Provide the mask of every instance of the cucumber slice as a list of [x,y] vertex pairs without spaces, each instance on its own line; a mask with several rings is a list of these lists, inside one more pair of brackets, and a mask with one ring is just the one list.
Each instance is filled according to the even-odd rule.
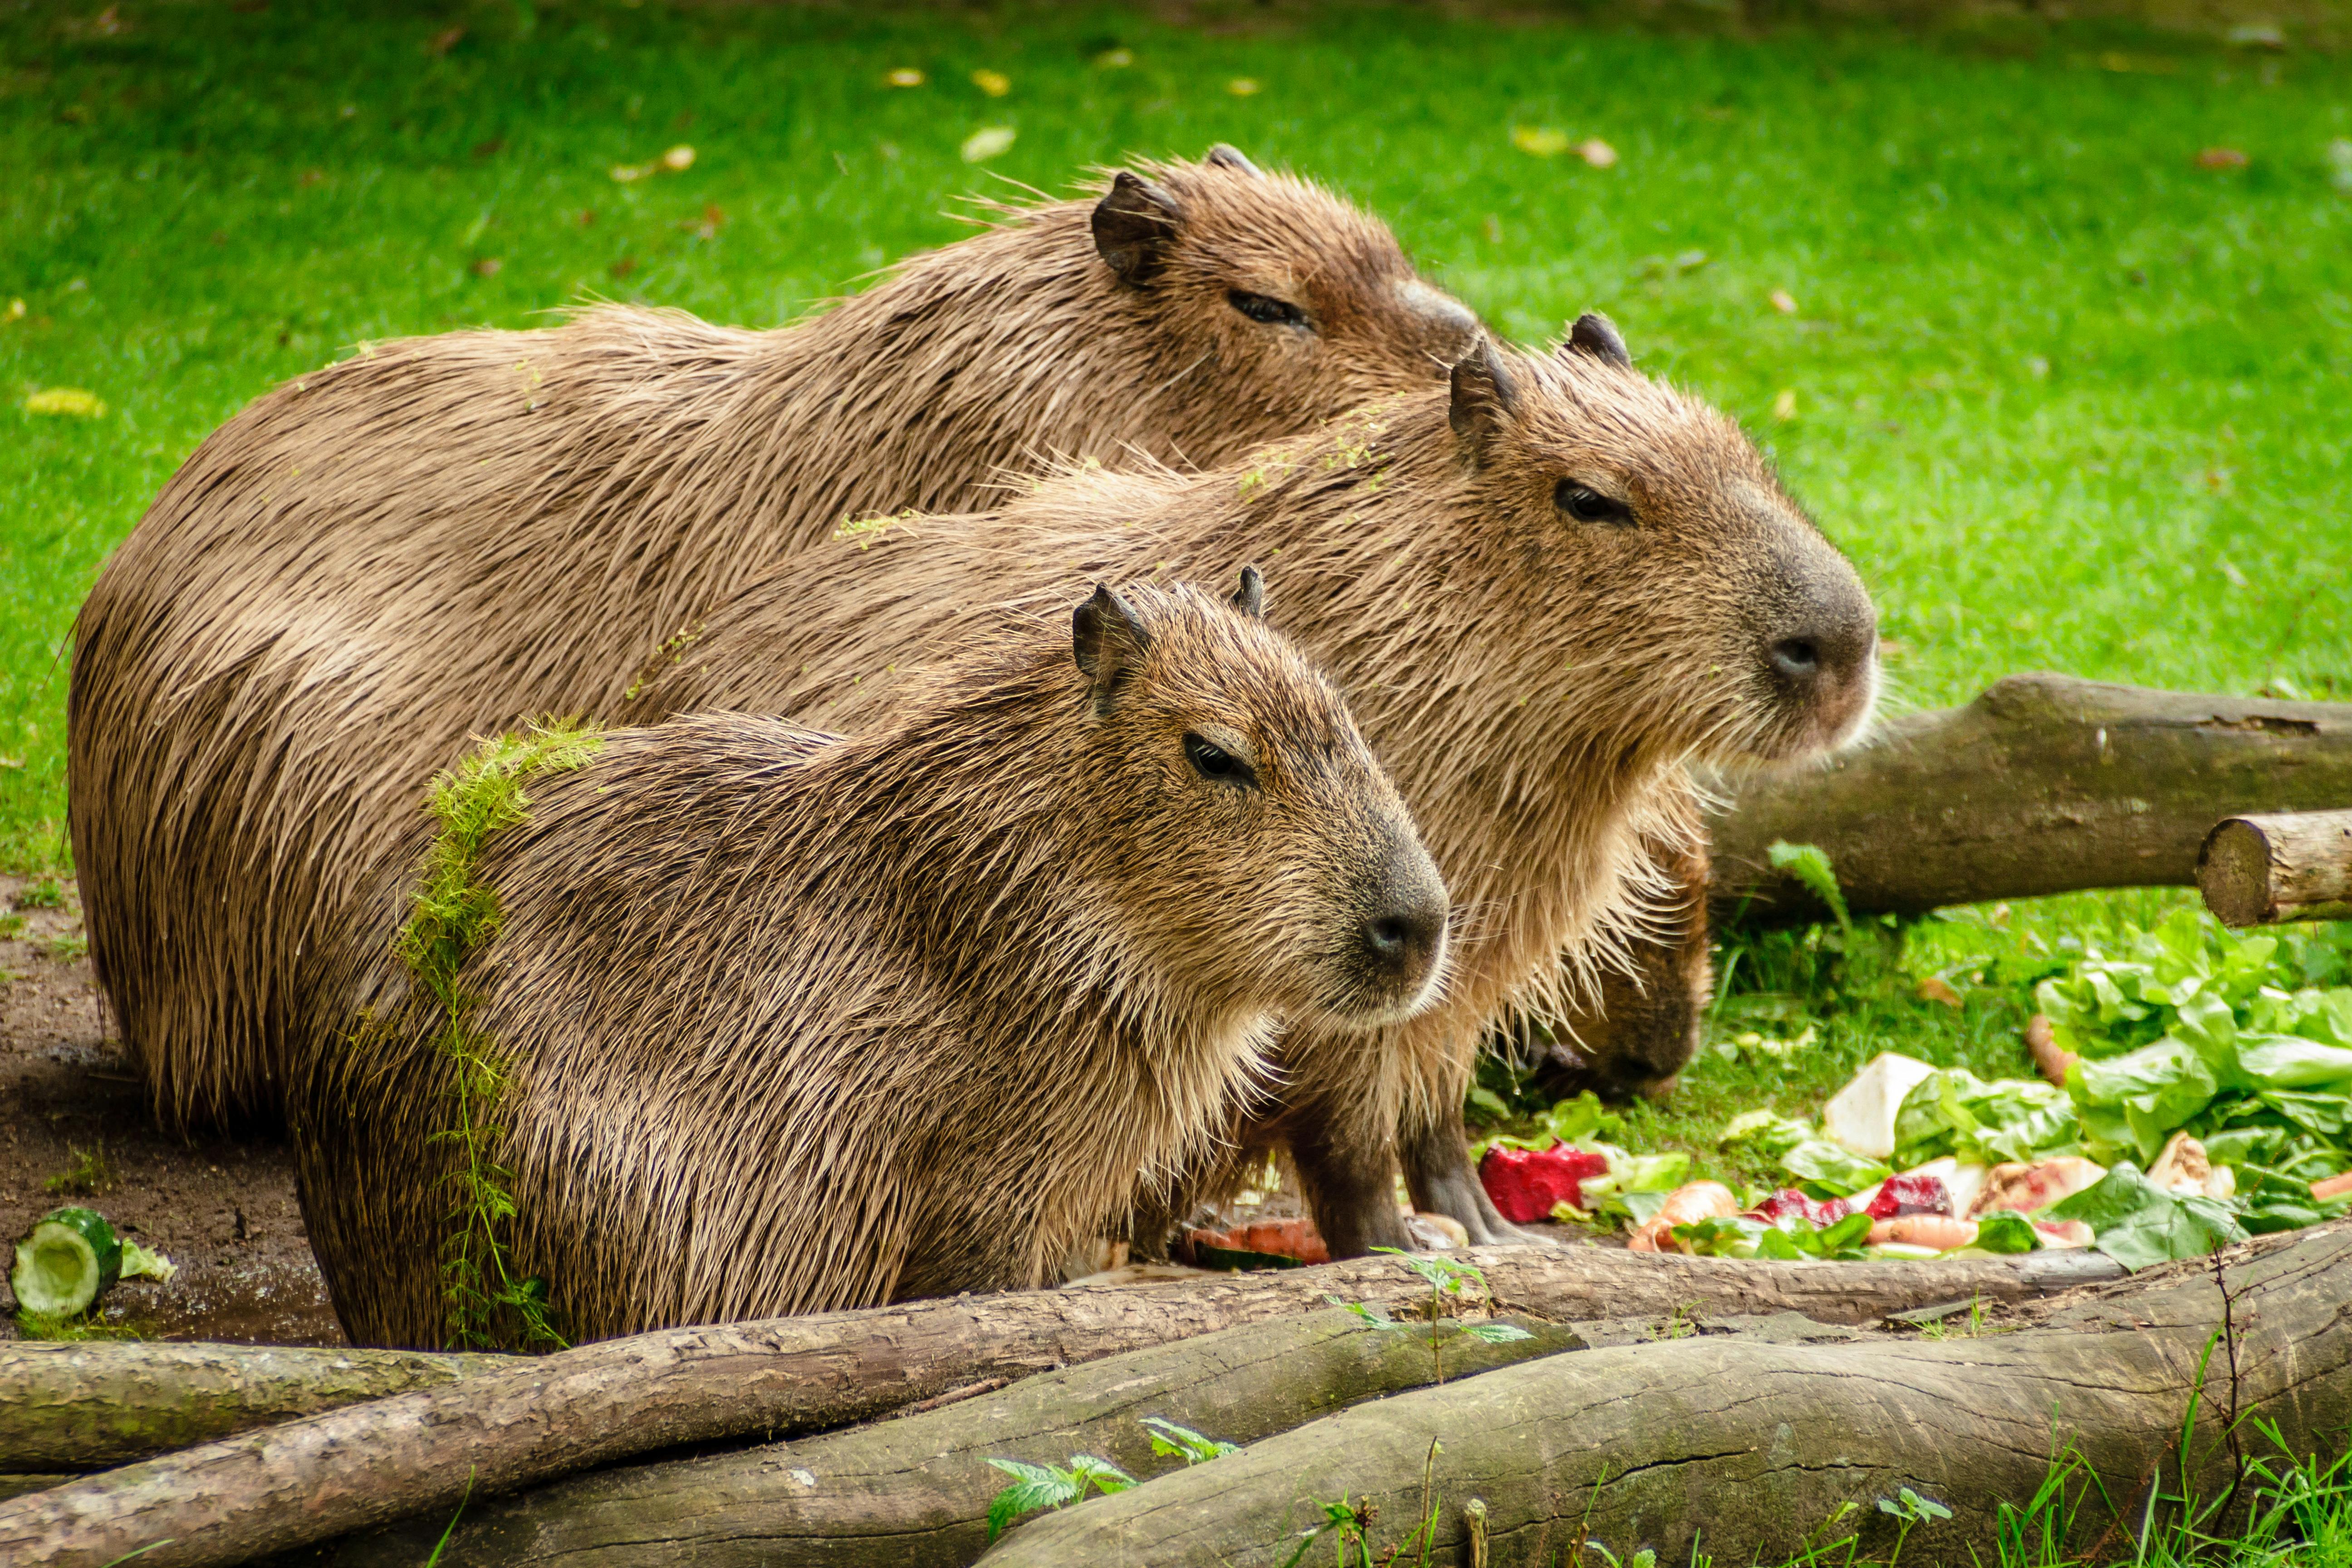
[[74,1317],[88,1310],[102,1291],[119,1279],[122,1251],[111,1226],[94,1210],[65,1206],[42,1218],[16,1246],[10,1282],[20,1310],[43,1317]]

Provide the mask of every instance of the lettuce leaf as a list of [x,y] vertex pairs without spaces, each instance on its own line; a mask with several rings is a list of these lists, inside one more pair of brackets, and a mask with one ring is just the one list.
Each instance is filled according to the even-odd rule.
[[2070,1149],[2080,1142],[2075,1105],[2065,1092],[2038,1080],[2000,1079],[1986,1083],[1963,1068],[1950,1068],[1919,1083],[1905,1100],[1896,1118],[1896,1169],[1908,1169],[1948,1153],[1969,1163],[2030,1163],[2039,1155]]
[[2249,1237],[2227,1205],[2208,1198],[2178,1196],[2152,1185],[2137,1166],[2126,1160],[2114,1165],[2100,1182],[2043,1210],[2040,1218],[2083,1220],[2094,1229],[2095,1247],[2134,1271],[2165,1261],[2202,1256]]

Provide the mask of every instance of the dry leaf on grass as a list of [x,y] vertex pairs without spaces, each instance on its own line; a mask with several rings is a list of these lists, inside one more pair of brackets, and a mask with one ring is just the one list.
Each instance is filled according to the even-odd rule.
[[1798,400],[1795,388],[1784,388],[1779,392],[1774,400],[1771,410],[1772,416],[1776,421],[1786,422],[1795,419],[1798,414]]
[[1922,1000],[1934,1002],[1956,1009],[1961,1008],[1964,1005],[1960,994],[1946,981],[1939,976],[1930,975],[1920,979],[1915,987],[1916,995]]
[[911,68],[899,68],[889,70],[885,79],[889,87],[904,89],[915,88],[924,85],[927,79],[923,71]]
[[2242,169],[2247,166],[2250,161],[2246,153],[2235,148],[2216,146],[2203,149],[2196,156],[2196,163],[2200,168],[2221,171]]
[[989,68],[980,68],[971,72],[971,81],[986,95],[1000,98],[1007,95],[1013,87],[1010,79],[1003,73]]
[[1798,301],[1786,289],[1773,289],[1768,298],[1771,308],[1780,313],[1792,315],[1799,310]]
[[1231,79],[1225,87],[1229,94],[1238,97],[1255,96],[1262,90],[1262,84],[1255,79],[1244,77]]
[[1512,128],[1510,138],[1513,145],[1521,151],[1540,157],[1555,156],[1568,150],[1570,144],[1570,139],[1565,132],[1554,128],[1526,125],[1517,125]]
[[92,418],[101,416],[107,412],[107,405],[96,395],[85,389],[70,387],[53,387],[33,392],[24,398],[21,405],[26,413],[42,416],[60,416]]
[[990,126],[975,131],[961,144],[960,154],[963,162],[974,163],[996,157],[1012,148],[1016,138],[1015,129],[1004,126]]
[[1578,143],[1575,150],[1588,165],[1596,168],[1610,168],[1619,161],[1619,155],[1612,146],[1600,138],[1593,137]]

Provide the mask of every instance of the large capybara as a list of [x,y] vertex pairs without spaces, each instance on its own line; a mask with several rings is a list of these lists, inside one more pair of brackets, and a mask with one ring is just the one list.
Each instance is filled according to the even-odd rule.
[[1358,1032],[1309,1022],[1285,1034],[1276,1096],[1250,1105],[1223,1163],[1194,1189],[1213,1193],[1251,1152],[1286,1141],[1333,1255],[1409,1244],[1391,1193],[1398,1154],[1418,1206],[1454,1215],[1476,1240],[1509,1236],[1468,1167],[1458,1111],[1483,1032],[1514,1007],[1553,1000],[1565,954],[1589,975],[1676,889],[1638,846],[1695,828],[1685,762],[1801,756],[1841,742],[1862,724],[1875,695],[1875,615],[1854,573],[1780,488],[1760,457],[1728,419],[1634,371],[1612,326],[1588,315],[1550,355],[1484,347],[1454,367],[1450,391],[1397,397],[1210,475],[1073,470],[989,515],[878,520],[848,542],[782,563],[747,590],[640,698],[637,719],[714,706],[772,711],[854,731],[905,700],[895,677],[1011,605],[1040,607],[1094,578],[1221,574],[1248,558],[1281,568],[1270,616],[1336,679],[1422,826],[1462,916],[1445,1004],[1412,1022]]
[[1204,161],[1121,173],[1100,195],[1021,208],[809,321],[765,332],[715,327],[678,313],[604,307],[548,331],[465,331],[383,344],[275,389],[215,432],[181,468],[101,574],[77,621],[69,708],[69,817],[96,966],[161,1115],[181,1124],[273,1118],[289,1004],[355,884],[407,822],[417,782],[456,760],[468,739],[551,712],[606,717],[657,644],[691,642],[695,623],[763,564],[866,513],[990,505],[1007,469],[1035,471],[1056,457],[1220,462],[1388,391],[1435,385],[1476,331],[1469,311],[1419,280],[1386,227],[1319,188],[1218,149]]
[[[379,953],[347,981],[368,1022],[324,1048],[290,1107],[310,1232],[345,1327],[358,1343],[434,1345],[479,1335],[504,1289],[536,1276],[558,1330],[573,1337],[1035,1285],[1155,1184],[1202,1162],[1232,1104],[1252,1098],[1280,1021],[1360,1026],[1411,1016],[1439,987],[1448,908],[1436,869],[1336,691],[1257,617],[1258,581],[1247,571],[1232,606],[1188,587],[1099,590],[1071,616],[1021,621],[902,689],[894,713],[855,740],[836,740],[772,718],[707,714],[610,735],[584,763],[525,778],[524,822],[490,832],[456,884],[445,847],[480,815],[445,805],[440,856],[411,854],[373,893],[378,912],[396,914],[428,866],[413,919],[435,919],[461,882],[494,900],[492,926],[441,978]],[[467,1257],[464,1124],[499,1124],[479,1155],[516,1205],[495,1258]],[[457,1104],[460,1054],[487,1062],[504,1085],[472,1113]],[[418,939],[413,923],[400,953],[429,952],[447,925]]]

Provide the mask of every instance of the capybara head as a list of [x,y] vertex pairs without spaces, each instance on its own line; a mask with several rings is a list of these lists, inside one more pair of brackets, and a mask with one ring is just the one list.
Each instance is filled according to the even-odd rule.
[[1636,373],[1614,328],[1601,315],[1585,314],[1553,354],[1517,354],[1482,345],[1454,366],[1450,419],[1485,525],[1479,543],[1488,559],[1462,565],[1467,581],[1517,586],[1490,614],[1518,599],[1535,620],[1536,650],[1573,651],[1575,702],[1589,714],[1607,715],[1628,739],[1645,731],[1681,736],[1698,756],[1776,761],[1841,744],[1865,722],[1877,689],[1875,610],[1852,567],[1780,488],[1757,450],[1724,416]]
[[1192,588],[1097,590],[1073,612],[1073,648],[1092,728],[1071,785],[1115,843],[1096,858],[1107,908],[1126,923],[1128,941],[1213,994],[1255,994],[1288,1016],[1368,1025],[1409,1016],[1434,996],[1445,962],[1447,906],[1444,885],[1402,804],[1364,742],[1338,692],[1262,621],[1260,575],[1249,568],[1225,615]]
[[1237,151],[1220,144],[1202,162],[1150,165],[1141,174],[1122,170],[1093,209],[1091,222],[1097,252],[1118,283],[1118,299],[1149,324],[1172,370],[1216,398],[1225,428],[1277,434],[1418,383],[1433,382],[1476,341],[1479,326],[1468,309],[1420,279],[1387,226],[1308,181],[1260,171]]

